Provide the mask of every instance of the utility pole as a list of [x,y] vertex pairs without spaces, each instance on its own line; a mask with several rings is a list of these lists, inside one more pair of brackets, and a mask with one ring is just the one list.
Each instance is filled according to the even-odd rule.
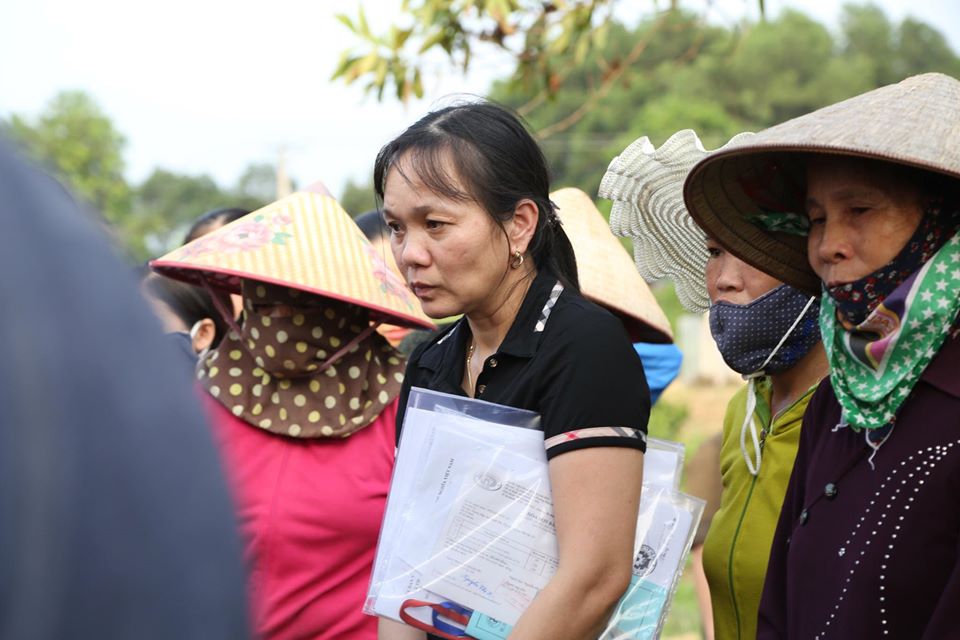
[[286,167],[286,151],[284,147],[280,147],[278,151],[278,159],[276,167],[276,199],[278,200],[287,196],[292,192],[292,185]]

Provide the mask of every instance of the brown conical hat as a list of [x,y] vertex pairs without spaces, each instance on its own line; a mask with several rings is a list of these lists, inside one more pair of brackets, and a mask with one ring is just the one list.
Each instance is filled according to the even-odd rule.
[[193,284],[204,283],[234,293],[240,293],[240,279],[255,280],[284,286],[358,305],[370,309],[376,319],[407,327],[434,328],[432,321],[423,314],[419,302],[334,198],[327,193],[312,191],[300,191],[259,209],[152,262],[152,268],[167,276]]
[[624,323],[633,342],[671,343],[673,338],[669,322],[646,283],[638,273],[628,252],[613,234],[603,216],[589,196],[579,189],[565,188],[551,194],[551,199],[557,206],[557,213],[575,251],[581,291],[585,297],[615,313]]
[[960,81],[942,74],[931,73],[911,77],[899,83],[880,88],[764,130],[752,137],[734,142],[703,159],[691,171],[683,187],[687,210],[707,233],[738,257],[782,281],[810,293],[820,292],[820,280],[808,265],[805,236],[774,233],[756,222],[774,206],[787,213],[804,214],[802,196],[803,167],[798,162],[798,154],[823,154],[851,156],[881,160],[960,178]]

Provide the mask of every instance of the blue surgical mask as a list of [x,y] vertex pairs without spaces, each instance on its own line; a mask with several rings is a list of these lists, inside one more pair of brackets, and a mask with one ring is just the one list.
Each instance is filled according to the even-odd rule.
[[743,306],[723,301],[711,304],[709,315],[711,333],[726,363],[735,371],[746,376],[759,373],[772,374],[788,370],[801,360],[820,339],[818,320],[819,301],[787,285],[781,285]]

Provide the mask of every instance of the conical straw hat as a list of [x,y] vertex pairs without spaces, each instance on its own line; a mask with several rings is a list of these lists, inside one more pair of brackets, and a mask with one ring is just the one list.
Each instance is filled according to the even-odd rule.
[[624,323],[633,342],[671,343],[673,338],[669,322],[647,285],[637,272],[627,251],[612,233],[603,216],[589,196],[579,189],[565,188],[551,194],[551,199],[557,206],[557,213],[575,251],[582,295],[615,313]]
[[763,220],[776,206],[781,212],[803,216],[804,170],[798,154],[823,154],[853,156],[881,160],[960,178],[960,81],[942,74],[932,73],[910,77],[900,83],[883,87],[770,128],[708,156],[691,170],[684,187],[685,201],[692,216],[716,240],[740,258],[792,286],[813,294],[820,292],[820,281],[807,263],[806,236],[777,234],[764,228]]
[[433,328],[433,323],[423,314],[419,303],[396,273],[386,265],[383,259],[335,199],[327,193],[300,191],[255,211],[152,262],[151,266],[162,274],[194,284],[201,284],[205,279],[211,286],[239,294],[241,278],[282,285],[368,308],[377,320],[410,327]]
[[[683,201],[683,182],[692,167],[712,152],[705,149],[694,130],[683,130],[674,134],[658,148],[654,147],[647,137],[640,137],[612,161],[601,182],[599,196],[613,201],[609,227],[617,235],[631,238],[634,244],[634,259],[640,275],[649,282],[667,278],[673,280],[680,303],[691,312],[702,313],[709,308],[710,302],[706,287],[705,272],[708,255],[705,244],[706,234],[692,219]],[[752,133],[740,133],[727,144],[750,138]]]

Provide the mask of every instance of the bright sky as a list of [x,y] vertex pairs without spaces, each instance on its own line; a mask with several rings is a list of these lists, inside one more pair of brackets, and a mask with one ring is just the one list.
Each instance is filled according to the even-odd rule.
[[[483,94],[492,79],[507,74],[502,60],[476,58],[475,71],[465,79],[450,71],[426,80],[427,96],[405,108],[393,99],[380,104],[357,88],[329,80],[341,51],[354,43],[348,30],[332,17],[338,12],[356,13],[356,0],[274,0],[268,3],[245,0],[167,0],[151,4],[121,0],[34,0],[7,3],[0,27],[0,116],[13,112],[34,115],[61,89],[83,89],[93,96],[127,138],[128,178],[137,183],[157,167],[188,173],[208,173],[224,186],[232,185],[249,162],[275,162],[279,148],[286,147],[289,172],[300,185],[322,178],[336,195],[348,179],[366,180],[379,147],[452,92]],[[960,3],[950,0],[881,0],[877,2],[894,21],[911,14],[945,31],[954,48],[960,51]],[[757,0],[682,0],[681,5],[694,9],[712,6],[711,16],[728,24],[744,14],[756,15]],[[784,5],[794,6],[827,23],[834,25],[841,3],[833,0],[767,0],[768,13],[775,16]],[[365,0],[364,5],[375,28],[388,26],[398,13],[399,0]],[[623,0],[623,4],[646,9],[654,0]]]

